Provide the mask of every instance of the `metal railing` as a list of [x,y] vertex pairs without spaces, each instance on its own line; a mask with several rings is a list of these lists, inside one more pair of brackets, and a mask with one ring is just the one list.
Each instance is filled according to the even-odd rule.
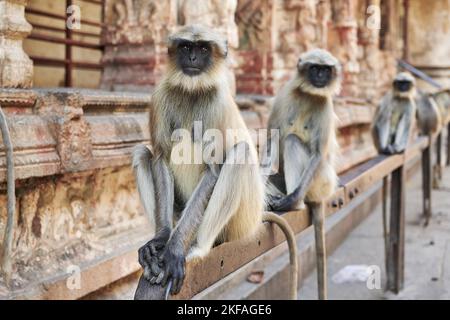
[[[103,47],[100,43],[101,29],[103,27],[104,5],[104,0],[78,0],[80,1],[96,5],[101,6],[101,16],[98,21],[80,18],[79,22],[83,25],[93,26],[98,28],[98,32],[91,32],[69,29],[66,24],[65,28],[47,25],[40,23],[31,23],[33,27],[33,31],[28,38],[34,40],[50,43],[65,44],[65,59],[46,57],[38,55],[29,55],[35,65],[42,66],[64,67],[65,72],[64,83],[65,87],[73,87],[73,69],[103,70],[101,62],[77,61],[73,61],[73,47],[77,47],[101,51],[103,51]],[[66,21],[69,17],[69,13],[56,13],[34,8],[27,8],[26,13],[31,15],[48,18],[61,21]],[[97,39],[99,43],[93,43],[74,39],[74,36],[82,36]],[[64,37],[61,37],[43,34],[42,31],[48,31],[64,33]],[[74,4],[74,0],[66,0],[66,8]]]

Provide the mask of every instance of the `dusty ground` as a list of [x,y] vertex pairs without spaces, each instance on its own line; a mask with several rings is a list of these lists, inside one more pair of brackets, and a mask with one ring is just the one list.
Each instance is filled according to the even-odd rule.
[[[439,190],[433,190],[433,216],[429,225],[424,227],[421,215],[422,205],[421,174],[416,175],[407,186],[406,201],[405,261],[405,283],[404,290],[398,295],[383,292],[383,288],[386,282],[384,263],[384,248],[382,234],[382,221],[381,206],[350,234],[342,244],[329,258],[329,299],[450,299],[450,168],[445,170],[442,186]],[[381,289],[368,289],[365,281],[337,283],[332,279],[335,274],[347,265],[359,265],[378,266],[381,271]],[[299,292],[299,299],[317,299],[316,282],[316,275],[314,271],[306,280]]]

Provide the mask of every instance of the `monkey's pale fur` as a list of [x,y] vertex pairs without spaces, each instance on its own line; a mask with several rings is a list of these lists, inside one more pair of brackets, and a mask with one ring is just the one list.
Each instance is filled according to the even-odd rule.
[[[335,191],[337,183],[337,177],[335,169],[335,157],[337,150],[336,127],[336,116],[333,109],[332,96],[340,90],[340,66],[336,58],[324,50],[316,49],[303,54],[300,58],[296,74],[280,91],[275,99],[269,120],[269,129],[280,129],[280,144],[279,161],[280,167],[284,166],[284,154],[286,146],[286,136],[294,134],[309,148],[317,143],[320,147],[318,151],[322,158],[306,194],[306,201],[320,202],[330,197]],[[306,77],[304,67],[308,64],[318,64],[332,66],[333,74],[331,83],[323,88],[315,88]],[[291,193],[298,185],[302,176],[294,176],[288,165],[284,172],[287,194]],[[301,173],[315,151],[307,152],[304,147],[300,152],[301,156],[296,163],[291,164],[302,168]]]
[[449,120],[450,122],[450,88],[446,88],[438,91],[433,94],[433,98],[434,98],[437,104],[441,117],[441,121],[442,125],[445,125]]
[[401,92],[394,88],[383,97],[376,112],[372,127],[372,134],[376,148],[382,153],[390,144],[397,149],[400,148],[397,152],[404,150],[412,136],[412,129],[414,125],[416,111],[415,94],[416,96],[415,79],[411,74],[406,72],[402,72],[395,77],[394,81],[409,81],[413,84],[409,91]]
[[419,129],[422,135],[427,135],[434,134],[440,131],[442,124],[442,117],[438,105],[433,97],[429,94],[418,90],[415,98],[417,110],[417,120]]
[[[166,162],[173,177],[176,193],[183,203],[187,202],[208,166],[204,163],[200,164],[175,164],[171,159],[171,152],[176,143],[185,143],[184,149],[200,148],[200,141],[186,140],[174,143],[171,138],[174,129],[185,129],[191,132],[195,121],[202,121],[203,130],[218,128],[226,139],[226,129],[237,129],[234,139],[227,139],[223,144],[225,149],[223,153],[228,156],[220,171],[219,176],[192,245],[189,258],[206,255],[215,242],[230,241],[253,235],[261,224],[264,200],[264,190],[262,178],[259,173],[257,153],[246,127],[227,85],[226,64],[227,42],[216,33],[210,32],[205,28],[197,25],[183,28],[169,38],[169,61],[168,72],[156,89],[153,95],[150,122],[152,148],[156,158],[162,157]],[[187,76],[177,67],[175,59],[171,54],[175,49],[177,40],[197,40],[208,41],[213,44],[213,64],[208,70],[197,76]],[[133,162],[137,176],[138,187],[142,196],[145,210],[153,217],[155,208],[154,189],[156,189],[150,181],[146,167],[149,160],[136,151]],[[232,147],[239,142],[245,142],[248,146],[246,155],[238,154],[237,158],[247,156],[248,164],[231,164],[229,158],[231,152],[236,152]]]

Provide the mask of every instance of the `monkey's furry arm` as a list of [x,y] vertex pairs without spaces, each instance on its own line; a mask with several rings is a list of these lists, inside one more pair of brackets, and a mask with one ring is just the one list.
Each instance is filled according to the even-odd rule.
[[[322,160],[322,156],[320,150],[320,144],[323,142],[319,142],[317,148],[314,148],[313,154],[309,158],[301,177],[298,187],[296,187],[294,191],[287,195],[278,199],[273,197],[270,201],[270,205],[274,211],[285,211],[292,210],[295,205],[301,200],[303,200],[318,167]],[[291,134],[286,137],[285,144],[285,148],[290,151],[290,156],[283,160],[286,161],[294,161],[299,152],[295,150],[301,150],[306,148],[298,137],[293,134]],[[294,159],[290,159],[291,156]]]
[[[171,234],[173,219],[174,185],[173,179],[167,166],[162,158],[154,159],[153,155],[150,150],[144,145],[137,145],[133,153],[133,166],[138,189],[145,211],[155,226],[156,233],[154,237],[145,245],[139,249],[139,261],[144,269],[144,275],[147,280],[154,281],[161,271],[161,269],[158,264],[158,256],[165,246]],[[153,186],[160,186],[157,189]]]
[[385,96],[381,102],[377,109],[372,127],[372,134],[375,146],[380,153],[386,152],[388,145],[389,136],[390,132],[390,112],[389,105],[390,101],[389,97]]
[[192,243],[195,235],[200,225],[209,200],[216,184],[218,177],[210,168],[208,168],[194,191],[182,213],[181,219],[177,224],[160,259],[164,269],[161,279],[161,285],[166,286],[167,282],[172,280],[171,294],[176,294],[180,291],[185,275],[184,267],[186,254]]
[[395,140],[392,147],[394,153],[399,153],[404,152],[407,147],[411,134],[413,126],[414,121],[413,117],[415,116],[415,106],[413,103],[406,111],[403,115],[397,127],[397,131],[395,136]]

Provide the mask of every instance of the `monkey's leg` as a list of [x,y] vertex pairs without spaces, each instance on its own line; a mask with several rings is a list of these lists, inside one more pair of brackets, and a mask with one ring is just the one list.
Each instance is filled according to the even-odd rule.
[[184,265],[186,252],[198,227],[214,187],[217,177],[212,171],[208,169],[195,190],[183,211],[181,218],[173,232],[159,261],[162,265],[163,269],[159,277],[153,281],[146,281],[144,276],[141,276],[135,295],[135,300],[162,300],[166,292],[164,288],[170,280],[172,283],[170,290],[172,294],[178,293],[181,288],[185,274],[184,273]]
[[139,249],[139,261],[144,269],[144,275],[147,280],[154,282],[161,273],[161,269],[158,262],[158,257],[169,239],[172,228],[174,199],[174,185],[173,178],[167,166],[162,158],[154,159],[150,150],[145,145],[138,145],[133,152],[133,166],[139,193],[145,210],[156,227],[156,233],[152,240]]
[[[280,199],[271,199],[271,205],[274,210],[287,211],[292,209],[300,200],[304,199],[306,193],[315,174],[317,169],[322,161],[322,157],[318,151],[316,153],[311,155],[305,159],[301,159],[304,167],[303,173],[297,182],[297,186],[293,192],[287,194],[287,196]],[[285,143],[285,150],[296,150],[295,153],[300,154],[308,149],[296,135],[291,134],[286,137]],[[291,174],[290,172],[285,172],[285,177]],[[295,162],[295,158],[287,161]],[[288,156],[289,159],[293,156]],[[288,145],[290,149],[286,148]]]
[[321,300],[327,300],[327,267],[326,246],[324,224],[324,208],[322,203],[313,202],[309,204],[311,210],[315,236],[316,254],[317,272],[318,294],[318,298]]
[[182,215],[173,232],[160,261],[164,264],[164,276],[161,282],[162,286],[166,286],[169,281],[172,281],[172,287],[170,291],[171,294],[177,294],[181,289],[185,275],[185,258],[197,231],[201,223],[210,198],[216,184],[218,177],[212,169],[208,168],[191,196],[183,211]]
[[401,153],[405,151],[407,147],[411,134],[413,119],[412,113],[414,108],[409,108],[402,116],[398,125],[397,130],[395,137],[395,140],[392,147],[394,153]]
[[[244,237],[261,222],[260,216],[254,216],[249,213],[256,211],[253,208],[263,203],[263,199],[252,197],[252,191],[262,185],[261,176],[257,165],[245,162],[249,159],[250,152],[249,145],[245,142],[240,142],[230,149],[228,153],[224,164],[221,169],[217,182],[197,234],[196,246],[191,251],[188,257],[190,259],[202,257],[207,254],[220,234],[226,229],[226,233],[229,239],[234,239]],[[237,211],[244,212],[244,216],[236,217],[239,227],[233,223],[229,223],[233,216]],[[257,194],[262,194],[262,192],[254,192]],[[236,228],[230,228],[230,224]]]
[[[301,143],[300,139],[293,135],[289,135],[286,139],[285,146],[283,154],[284,164],[284,174],[285,178],[286,190],[287,194],[291,194],[298,187],[304,173],[307,162],[310,157],[310,155],[306,147]],[[298,202],[293,205],[292,209],[305,209],[304,201],[301,197]]]

